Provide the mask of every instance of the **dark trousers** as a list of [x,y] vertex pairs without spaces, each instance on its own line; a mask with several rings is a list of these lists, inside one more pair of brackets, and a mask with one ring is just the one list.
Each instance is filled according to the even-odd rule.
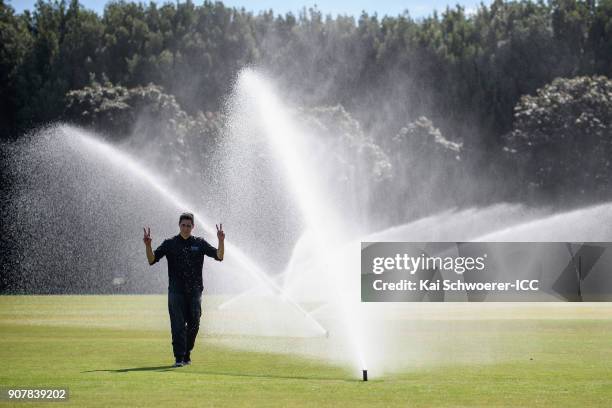
[[201,302],[202,294],[199,290],[191,293],[169,293],[168,298],[168,304],[171,326],[173,351],[176,360],[182,360],[186,354],[190,353],[194,346],[197,333],[198,335],[201,313]]

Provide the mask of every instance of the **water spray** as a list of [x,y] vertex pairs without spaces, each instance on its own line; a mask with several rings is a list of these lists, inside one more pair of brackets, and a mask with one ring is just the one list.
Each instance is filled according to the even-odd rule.
[[[69,126],[64,127],[66,133],[97,153],[103,155],[108,158],[111,163],[119,165],[124,169],[130,170],[133,174],[143,179],[149,183],[151,187],[163,195],[170,202],[178,208],[194,208],[193,206],[179,198],[178,194],[173,191],[162,183],[147,169],[134,160],[131,156],[120,151],[111,145],[86,134],[75,127]],[[281,295],[282,299],[296,309],[312,324],[319,334],[325,335],[327,331],[320,323],[307,312],[264,272],[245,254],[239,249],[226,240],[225,247],[227,251],[233,253],[235,262],[243,268],[248,273],[262,284]],[[212,224],[198,213],[193,211],[196,218],[202,220],[200,222],[204,223],[206,232],[214,235],[215,231],[207,225]]]
[[[245,99],[254,99],[255,112],[260,122],[264,133],[275,155],[284,166],[286,180],[298,202],[305,224],[309,231],[319,232],[322,225],[334,234],[337,242],[342,242],[341,233],[346,230],[335,207],[328,202],[329,194],[317,183],[318,178],[312,176],[311,165],[304,161],[304,141],[312,139],[312,135],[303,134],[298,127],[293,125],[290,114],[276,96],[265,78],[249,69],[242,71],[237,86]],[[337,272],[329,274],[330,284],[335,285],[337,305],[346,329],[348,342],[354,348],[355,356],[361,367],[365,367],[360,332],[356,327],[359,323],[354,313],[352,300],[343,290],[345,282],[340,281]],[[314,242],[317,253],[325,254],[329,248],[319,242]],[[327,271],[335,258],[330,257],[323,259],[320,263]],[[362,369],[363,379],[367,382],[367,370]],[[271,287],[275,288],[276,284],[270,283]],[[330,335],[323,330],[325,335]]]

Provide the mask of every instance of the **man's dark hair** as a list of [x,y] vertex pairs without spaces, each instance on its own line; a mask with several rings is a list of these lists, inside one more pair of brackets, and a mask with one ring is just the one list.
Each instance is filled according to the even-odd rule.
[[191,220],[193,226],[194,225],[195,225],[194,221],[194,217],[193,213],[186,212],[181,214],[179,220],[179,224],[180,224],[182,220]]

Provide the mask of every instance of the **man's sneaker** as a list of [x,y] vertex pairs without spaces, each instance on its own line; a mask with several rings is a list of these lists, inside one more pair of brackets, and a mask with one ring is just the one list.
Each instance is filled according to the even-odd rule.
[[176,360],[175,365],[174,363],[173,367],[183,367],[184,365],[183,361],[179,360]]
[[185,365],[190,365],[191,363],[190,355],[189,353],[185,355],[182,362],[184,366]]

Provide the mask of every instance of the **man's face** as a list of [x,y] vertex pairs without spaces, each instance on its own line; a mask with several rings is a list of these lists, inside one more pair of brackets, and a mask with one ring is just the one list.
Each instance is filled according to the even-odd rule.
[[193,228],[194,227],[191,221],[192,220],[184,219],[180,221],[179,225],[181,234],[185,236],[189,236],[190,235]]

